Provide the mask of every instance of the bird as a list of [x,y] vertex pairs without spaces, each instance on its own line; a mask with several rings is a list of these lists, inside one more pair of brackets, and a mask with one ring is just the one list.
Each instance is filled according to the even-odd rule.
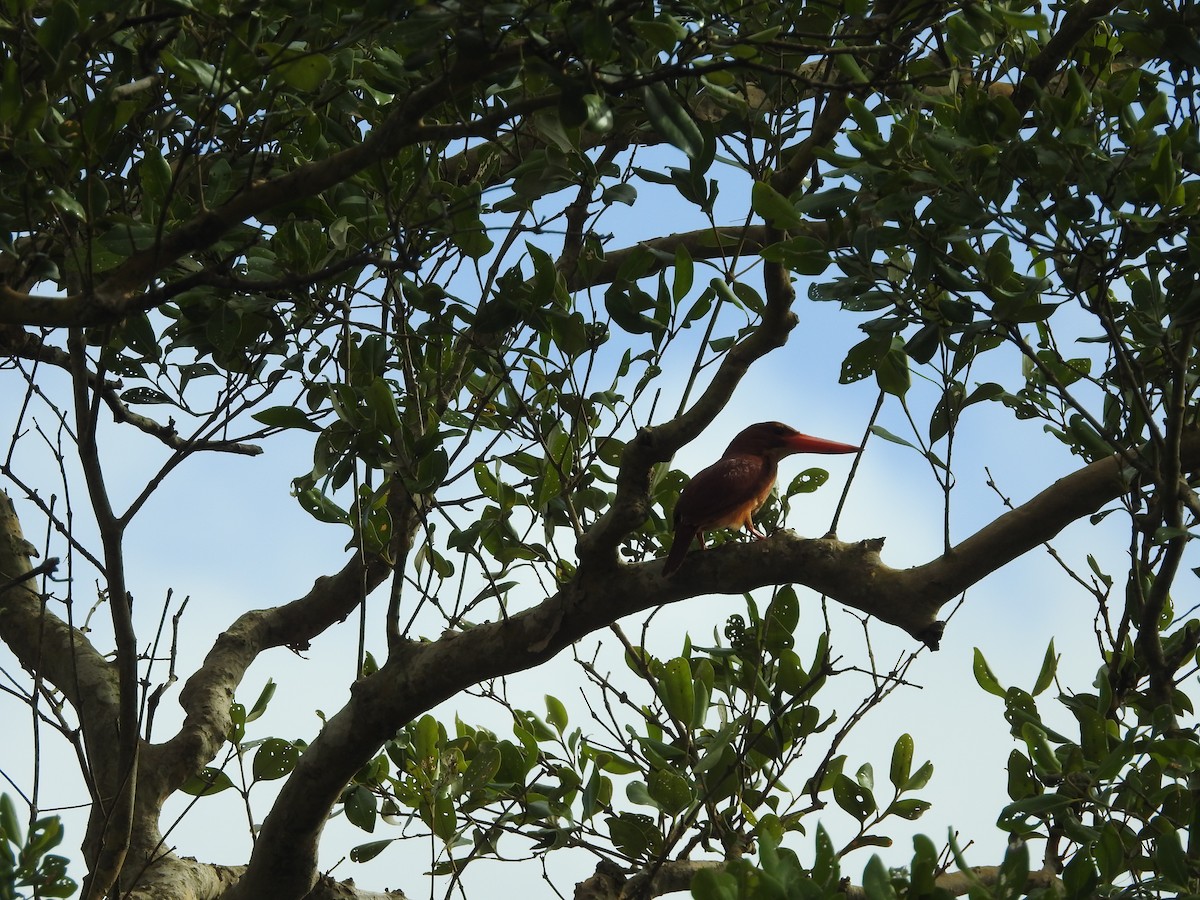
[[694,538],[699,537],[703,549],[705,531],[717,528],[744,528],[759,540],[766,536],[755,527],[752,517],[770,495],[776,480],[778,461],[784,457],[798,452],[836,454],[860,452],[861,447],[806,435],[781,422],[771,421],[752,425],[737,433],[719,461],[698,472],[683,489],[674,509],[674,540],[666,559],[662,574],[669,575],[679,569]]

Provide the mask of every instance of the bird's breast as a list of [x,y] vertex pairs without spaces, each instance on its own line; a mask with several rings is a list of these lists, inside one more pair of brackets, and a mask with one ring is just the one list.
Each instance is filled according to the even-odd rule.
[[676,506],[676,519],[700,528],[739,527],[747,524],[750,516],[763,504],[773,488],[776,475],[776,465],[761,457],[740,455],[725,458],[698,473],[687,485]]

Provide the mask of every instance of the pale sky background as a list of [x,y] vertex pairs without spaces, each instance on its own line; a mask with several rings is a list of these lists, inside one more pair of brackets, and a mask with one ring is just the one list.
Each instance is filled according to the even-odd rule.
[[[972,647],[980,646],[1002,683],[1031,688],[1050,638],[1061,652],[1060,679],[1073,690],[1088,690],[1097,662],[1091,630],[1094,604],[1043,551],[1035,551],[974,587],[947,629],[940,653],[924,653],[907,676],[921,688],[902,688],[869,716],[844,746],[849,774],[865,761],[874,764],[878,799],[891,797],[886,775],[895,737],[906,731],[915,738],[914,768],[931,758],[935,777],[919,795],[934,806],[914,824],[891,818],[878,832],[896,838],[892,849],[859,851],[847,858],[842,871],[857,883],[872,852],[894,867],[910,862],[912,833],[924,832],[940,845],[954,826],[972,864],[997,864],[1007,839],[993,824],[1005,802],[1006,760],[1014,746],[998,700],[977,688],[971,673]],[[166,591],[190,597],[180,649],[179,674],[186,679],[222,629],[244,611],[285,602],[306,593],[315,578],[341,568],[348,530],[309,519],[289,494],[291,480],[311,466],[312,435],[274,437],[258,459],[216,454],[196,456],[170,476],[128,532],[128,570],[143,647],[150,640]],[[809,279],[797,281],[799,325],[787,345],[754,367],[725,411],[702,437],[680,453],[674,464],[690,474],[713,461],[740,427],[775,418],[815,435],[853,443],[861,438],[877,396],[873,379],[842,387],[836,382],[845,351],[860,340],[859,317],[805,298]],[[1018,504],[1082,463],[1035,423],[1018,421],[997,404],[979,404],[965,412],[955,448],[954,540],[960,540],[1004,511],[987,484],[986,465],[1002,491]],[[884,561],[898,568],[923,563],[942,551],[942,498],[925,462],[912,450],[871,437],[838,530],[843,540],[885,536]],[[317,639],[302,658],[282,649],[266,653],[251,669],[237,696],[249,706],[269,677],[280,685],[266,716],[248,727],[248,739],[274,736],[311,739],[320,725],[315,710],[331,713],[345,701],[354,670],[358,623],[354,616]],[[232,791],[198,803],[169,837],[179,853],[215,863],[242,864],[249,854],[246,814]],[[649,647],[663,659],[678,655],[686,633],[705,646],[731,613],[745,613],[740,597],[708,597],[677,604],[656,616]],[[369,888],[402,887],[411,897],[429,896],[427,839],[396,843],[367,865],[343,862],[334,873]],[[508,678],[509,695],[518,705],[543,715],[547,687],[570,707],[572,723],[589,730],[578,691],[585,678],[566,653],[544,667]],[[106,426],[100,441],[110,488],[118,497],[132,496],[165,455],[151,438]],[[826,532],[852,457],[792,457],[780,465],[784,484],[809,465],[827,467],[832,478],[820,491],[794,501],[789,526],[810,537]],[[1095,529],[1085,521],[1071,526],[1054,545],[1080,572],[1090,551],[1120,581],[1124,563],[1124,536],[1109,522]],[[702,218],[640,184],[644,202],[601,223],[606,230],[643,228],[647,234],[700,227]],[[68,748],[43,729],[42,808],[70,807],[87,798]],[[528,897],[552,897],[537,862],[502,865],[473,862],[465,879],[467,896],[503,885]],[[31,777],[28,711],[7,695],[0,702],[7,738],[0,752],[0,769],[27,790]],[[869,665],[857,618],[830,603],[833,644],[844,665]],[[59,491],[53,460],[36,435],[21,441],[17,468],[46,494]],[[327,828],[321,862],[326,869],[358,844],[394,835],[382,822],[370,836],[337,819]],[[584,852],[566,851],[549,855],[550,879],[565,896],[592,871],[594,859]],[[507,721],[477,700],[459,697],[434,711],[452,729],[455,714],[511,738]],[[815,701],[820,708],[852,711],[869,687],[866,675],[834,678]],[[808,819],[809,836],[789,839],[803,860],[811,858],[813,829],[821,820],[839,846],[853,831],[850,819],[831,803],[823,813]],[[870,630],[878,665],[885,671],[916,644],[907,634],[875,622]],[[817,597],[803,588],[797,650],[807,660],[822,622]],[[1007,350],[996,363],[973,373],[972,383],[994,379],[1014,390],[1021,382],[1019,359]],[[64,810],[71,875],[81,879],[82,816]],[[664,373],[658,421],[673,411],[688,372],[682,367]],[[0,403],[0,429],[11,435],[20,380],[5,372]],[[178,684],[159,707],[154,737],[165,738],[178,723]],[[612,637],[604,631],[579,643],[579,656],[589,658],[598,639],[614,673],[624,670]],[[8,484],[30,541],[42,546],[40,515]],[[383,658],[382,599],[370,599],[368,649]],[[922,428],[938,396],[916,377],[910,400]],[[729,185],[716,221],[736,221],[746,206],[745,193]],[[911,436],[897,406],[890,400],[878,424],[904,437]],[[1070,720],[1055,708],[1052,690],[1038,699],[1043,713],[1071,733]],[[89,572],[74,585],[80,612],[95,594]],[[786,781],[797,792],[810,772],[802,763]],[[0,665],[12,675],[20,672],[8,651],[0,651]],[[84,511],[81,481],[73,484],[77,516]],[[275,787],[264,783],[251,796],[265,802]],[[107,609],[96,614],[97,631],[107,634]],[[639,633],[640,619],[621,623],[631,638]],[[697,266],[696,291],[712,276]],[[45,429],[53,426],[44,408],[36,416]],[[180,797],[167,810],[181,812],[189,798]],[[623,805],[623,782],[617,781],[615,797]],[[806,759],[820,760],[819,741]],[[1042,848],[1030,848],[1036,866]]]

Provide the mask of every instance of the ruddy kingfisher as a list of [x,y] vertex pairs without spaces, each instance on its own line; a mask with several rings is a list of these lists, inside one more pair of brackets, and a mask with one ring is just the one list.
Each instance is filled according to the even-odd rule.
[[778,461],[784,457],[799,452],[832,454],[860,452],[861,447],[805,435],[780,422],[763,422],[748,427],[735,436],[720,460],[697,473],[684,488],[674,509],[674,539],[662,572],[669,575],[680,567],[694,538],[698,535],[703,549],[705,531],[717,528],[746,528],[757,540],[766,538],[754,525],[752,516],[767,499],[776,481]]

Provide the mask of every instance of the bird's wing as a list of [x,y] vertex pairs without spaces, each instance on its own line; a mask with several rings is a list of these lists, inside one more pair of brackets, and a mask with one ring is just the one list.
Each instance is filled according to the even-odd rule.
[[675,508],[676,523],[685,523],[700,529],[741,526],[769,494],[774,482],[775,470],[766,460],[756,455],[738,455],[724,458],[696,474],[684,489]]

